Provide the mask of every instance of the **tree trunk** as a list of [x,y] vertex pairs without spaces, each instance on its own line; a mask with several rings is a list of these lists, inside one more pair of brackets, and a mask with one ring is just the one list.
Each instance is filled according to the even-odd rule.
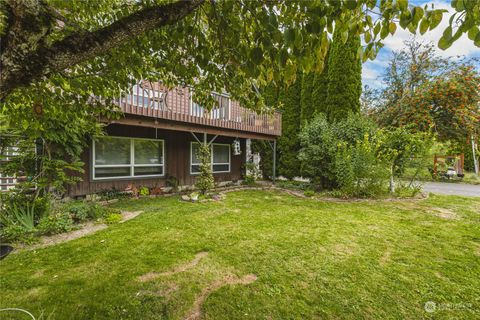
[[390,193],[394,193],[395,191],[395,187],[394,176],[393,172],[394,174],[394,167],[392,166],[390,170],[390,180],[389,185]]
[[57,72],[61,72],[78,64],[87,61],[103,54],[146,32],[176,23],[198,8],[206,0],[185,0],[143,8],[108,25],[97,30],[88,32],[80,30],[50,44],[47,41],[57,17],[53,16],[47,3],[42,1],[13,1],[6,1],[7,23],[6,30],[0,39],[0,101],[4,100],[14,89],[25,87],[36,81]]

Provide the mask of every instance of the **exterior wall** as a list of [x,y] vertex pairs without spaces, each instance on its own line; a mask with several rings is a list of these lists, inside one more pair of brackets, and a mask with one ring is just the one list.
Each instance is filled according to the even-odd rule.
[[[92,153],[91,146],[85,150],[82,156],[82,160],[85,164],[85,172],[82,176],[82,181],[69,188],[69,196],[79,196],[112,189],[123,190],[129,185],[134,184],[137,188],[141,186],[154,187],[156,186],[161,187],[165,186],[167,178],[170,176],[177,178],[180,186],[185,185],[194,185],[198,175],[194,175],[190,174],[190,142],[196,142],[194,137],[188,132],[166,130],[143,127],[114,124],[110,124],[106,129],[107,134],[114,136],[144,138],[163,139],[165,144],[165,174],[163,177],[145,178],[121,178],[98,181],[92,180],[92,174],[91,165]],[[213,173],[216,182],[229,181],[236,181],[242,178],[243,166],[245,162],[245,139],[241,139],[242,155],[231,155],[231,168],[229,173]],[[218,136],[214,142],[221,143],[232,144],[235,138],[223,136]],[[196,134],[201,141],[203,134]],[[209,141],[213,138],[212,134],[208,136]]]

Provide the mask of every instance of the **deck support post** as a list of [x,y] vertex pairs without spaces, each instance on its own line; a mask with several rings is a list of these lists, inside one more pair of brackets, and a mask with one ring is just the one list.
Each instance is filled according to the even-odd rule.
[[273,156],[272,177],[273,184],[275,184],[276,180],[276,140],[274,140],[273,143]]

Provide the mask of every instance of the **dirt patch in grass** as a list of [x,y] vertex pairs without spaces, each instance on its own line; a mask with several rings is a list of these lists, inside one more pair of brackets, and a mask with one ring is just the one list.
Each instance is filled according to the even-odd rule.
[[453,211],[449,209],[443,208],[432,208],[428,210],[428,212],[440,218],[448,220],[453,220],[458,219],[458,218],[457,214]]
[[154,272],[150,272],[138,277],[137,280],[141,282],[146,282],[151,281],[159,277],[164,276],[170,276],[179,273],[184,272],[196,266],[202,259],[208,255],[208,252],[200,252],[195,255],[195,256],[193,260],[185,264],[178,266],[172,270],[161,273]]
[[390,261],[391,252],[390,248],[387,248],[383,254],[380,258],[379,261],[380,265],[384,266],[385,265],[389,263]]
[[121,219],[120,223],[123,223],[136,217],[142,213],[144,212],[140,210],[141,211],[131,211],[133,212],[128,211],[124,211],[120,214],[122,214],[122,221]]
[[179,285],[172,283],[170,283],[165,286],[159,289],[154,291],[152,290],[142,290],[136,293],[137,296],[143,296],[141,295],[147,296],[151,296],[168,298],[171,294],[179,289]]
[[69,241],[80,238],[85,236],[107,228],[107,225],[103,224],[96,224],[92,222],[87,222],[80,229],[65,233],[49,236],[41,237],[39,243],[33,245],[25,248],[29,250],[32,250],[46,247]]
[[333,250],[334,253],[340,256],[347,257],[352,255],[357,251],[357,247],[356,244],[347,244],[339,243],[334,245]]
[[[66,242],[86,236],[95,233],[108,227],[106,224],[100,224],[92,222],[88,222],[84,224],[79,226],[80,228],[76,230],[69,232],[54,235],[50,236],[44,236],[40,237],[39,242],[29,246],[22,246],[18,248],[21,249],[33,250],[50,246]],[[134,218],[144,212],[142,211],[135,211],[131,212],[127,211],[122,211],[122,218],[120,222],[121,223],[125,222]]]
[[257,280],[257,276],[253,274],[249,274],[239,278],[233,275],[228,275],[221,279],[214,282],[210,285],[202,290],[200,294],[196,298],[193,306],[187,314],[184,319],[187,320],[196,320],[201,319],[202,315],[201,308],[203,304],[210,294],[216,291],[225,286],[230,285],[234,285],[238,284],[245,285],[252,283]]

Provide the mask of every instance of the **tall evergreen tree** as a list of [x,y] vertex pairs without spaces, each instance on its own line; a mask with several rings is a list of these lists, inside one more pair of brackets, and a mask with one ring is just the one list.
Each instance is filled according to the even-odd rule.
[[321,72],[316,72],[312,71],[311,73],[303,75],[301,94],[301,124],[303,127],[306,123],[310,122],[317,113],[322,112],[326,113],[327,83],[328,85],[328,50],[323,62],[323,68]]
[[327,92],[328,82],[329,62],[328,64],[330,50],[328,50],[324,61],[324,65],[323,69],[321,73],[316,73],[314,79],[313,85],[312,100],[313,109],[312,113],[311,118],[317,113],[321,112],[327,114]]
[[327,109],[328,119],[332,121],[347,117],[348,113],[356,113],[360,112],[360,98],[362,90],[361,75],[361,62],[357,54],[358,49],[360,46],[360,37],[357,35],[350,35],[345,43],[343,43],[340,31],[335,30],[329,56],[327,98]]
[[312,94],[314,89],[314,80],[317,75],[313,71],[307,74],[303,74],[301,92],[301,117],[300,115],[301,126],[303,126],[310,121],[314,113],[315,105]]
[[302,73],[298,72],[295,82],[286,89],[281,89],[279,96],[279,100],[282,104],[282,135],[278,140],[278,174],[290,179],[296,176],[300,175],[300,168],[297,156],[300,147],[298,135],[301,127],[300,116],[301,112],[300,103],[302,80]]

